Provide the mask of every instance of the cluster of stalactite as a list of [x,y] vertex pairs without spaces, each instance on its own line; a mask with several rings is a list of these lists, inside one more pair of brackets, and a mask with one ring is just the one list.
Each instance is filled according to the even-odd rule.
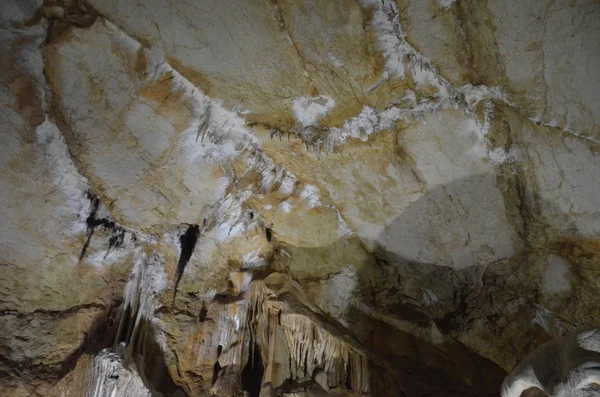
[[[237,300],[221,303],[214,300],[208,304],[215,305],[217,315],[209,339],[204,339],[197,354],[216,359],[210,394],[217,396],[229,397],[244,396],[274,396],[281,392],[293,393],[314,388],[343,390],[350,395],[370,395],[368,365],[365,354],[319,319],[318,309],[310,304],[299,285],[287,276],[275,272],[266,279],[245,282]],[[114,344],[96,353],[82,369],[88,373],[85,383],[88,397],[139,396],[163,395],[156,387],[155,381],[147,379],[148,367],[156,364],[156,357],[149,357],[150,345],[156,344],[155,313],[159,306],[159,297],[167,288],[166,272],[160,256],[138,250],[129,280],[125,287],[123,304],[114,329]],[[164,366],[164,348],[164,344],[158,351]]]
[[151,324],[155,308],[156,296],[164,290],[166,285],[166,276],[161,258],[156,252],[149,255],[139,248],[135,255],[134,263],[130,277],[125,287],[123,304],[114,334],[115,336],[113,345],[103,349],[92,357],[82,369],[87,371],[86,388],[85,397],[147,397],[163,394],[153,389],[145,374],[145,370],[149,360],[144,354],[149,350],[148,345],[153,342],[154,337]]
[[[311,318],[312,308],[306,307],[298,313],[298,303],[305,300],[301,290],[290,280],[285,281],[283,287],[274,292],[263,280],[256,280],[249,284],[244,300],[225,305],[221,309],[218,365],[221,369],[215,381],[213,393],[219,396],[231,396],[232,384],[239,381],[239,387],[233,389],[243,391],[243,376],[239,376],[245,366],[256,365],[257,359],[254,355],[259,355],[260,365],[263,369],[261,374],[254,373],[254,376],[261,376],[260,392],[257,396],[269,396],[279,389],[293,391],[311,387],[316,384],[324,390],[341,389],[356,395],[369,395],[369,383],[368,364],[365,354],[340,337],[333,334],[318,323],[319,319]],[[291,296],[296,300],[296,304],[290,305],[282,295]]]
[[113,349],[106,349],[94,357],[90,365],[87,397],[100,397],[109,396],[114,397],[141,396],[152,396],[139,374],[134,362],[127,362],[123,344]]

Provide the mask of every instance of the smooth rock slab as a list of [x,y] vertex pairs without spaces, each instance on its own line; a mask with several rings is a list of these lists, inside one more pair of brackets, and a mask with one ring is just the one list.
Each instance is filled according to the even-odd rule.
[[[81,172],[88,177],[93,189],[108,203],[115,218],[137,229],[160,228],[163,224],[202,223],[201,213],[204,208],[217,202],[223,195],[230,181],[216,162],[209,161],[211,144],[202,142],[198,136],[198,118],[205,112],[206,98],[191,98],[189,83],[165,66],[154,76],[149,76],[147,54],[140,44],[124,34],[112,24],[100,19],[88,29],[73,29],[46,50],[47,74],[56,97],[55,105],[62,115],[70,150]],[[223,149],[235,152],[233,148]],[[153,66],[160,68],[160,63]]]

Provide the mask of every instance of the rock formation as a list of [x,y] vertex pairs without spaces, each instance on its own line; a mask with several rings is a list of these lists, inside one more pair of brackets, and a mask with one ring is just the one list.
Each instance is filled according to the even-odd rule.
[[579,397],[600,395],[600,329],[588,329],[572,332],[561,338],[542,345],[524,359],[505,380],[502,387],[502,397],[520,397],[523,391],[533,388],[546,393],[550,396]]
[[0,12],[0,382],[2,396],[391,396],[500,396],[503,378],[539,346],[574,330],[600,324],[600,100],[600,7],[595,0],[554,1],[462,0],[128,0],[4,0]]

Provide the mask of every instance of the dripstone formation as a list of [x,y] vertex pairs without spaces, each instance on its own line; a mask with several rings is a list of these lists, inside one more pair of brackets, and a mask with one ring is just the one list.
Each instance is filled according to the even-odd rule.
[[0,11],[0,395],[10,397],[39,396],[134,397],[138,396],[305,397],[327,396],[416,397],[512,397],[541,390],[557,396],[571,386],[592,393],[599,384],[594,358],[546,375],[529,371],[544,357],[564,356],[554,348],[567,339],[580,354],[577,335],[600,325],[600,6],[596,0],[418,0],[3,0]]

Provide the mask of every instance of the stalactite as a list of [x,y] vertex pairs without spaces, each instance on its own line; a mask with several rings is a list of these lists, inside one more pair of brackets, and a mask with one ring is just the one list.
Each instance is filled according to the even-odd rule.
[[270,139],[273,139],[274,136],[278,136],[280,141],[282,140],[282,136],[283,134],[281,130],[275,127],[271,127],[269,131],[270,133]]
[[144,351],[151,335],[147,326],[152,320],[156,308],[158,295],[166,288],[167,278],[161,258],[155,253],[148,255],[139,247],[135,252],[134,263],[130,277],[125,286],[123,307],[114,345],[110,348],[103,350],[92,359],[88,376],[87,397],[137,397],[152,396],[149,383],[144,374],[145,362]]
[[219,358],[219,364],[223,367],[231,365],[244,366],[247,359],[248,350],[247,327],[247,313],[245,301],[238,301],[231,304],[224,305],[221,310],[218,333],[219,337],[218,343],[222,348],[222,352]]
[[[269,335],[268,302],[268,298],[276,295],[268,288],[266,286],[263,281],[252,281],[249,286],[246,294],[248,326],[252,339],[258,344],[263,347],[263,353],[265,353],[264,346],[268,346]],[[266,361],[266,357],[263,356],[263,361]]]
[[268,384],[277,389],[286,379],[301,383],[311,380],[317,373],[325,373],[326,383],[332,387],[343,387],[348,384],[357,393],[369,394],[368,366],[366,357],[342,339],[331,334],[305,315],[292,313],[286,303],[273,299],[278,296],[260,280],[251,282],[245,295],[246,319],[245,325],[252,341],[260,347],[260,353],[265,366],[263,384]]
[[197,134],[196,138],[196,142],[198,142],[198,138],[200,138],[200,141],[203,142],[205,137],[206,136],[211,134],[210,115],[211,117],[211,105],[209,102],[205,111],[201,116],[199,122]]
[[126,360],[124,354],[125,348],[122,344],[113,351],[106,349],[94,357],[90,365],[88,387],[86,397],[149,397],[152,395],[145,385],[138,373],[134,363],[125,364]]
[[[292,312],[291,307],[260,279],[250,282],[241,299],[221,305],[214,337],[203,354],[208,354],[213,347],[218,349],[216,378],[212,393],[218,396],[243,396],[241,371],[250,363],[257,362],[264,363],[261,384],[254,387],[263,390],[275,390],[287,384],[303,384],[307,382],[315,382],[323,387],[342,388],[348,387],[362,395],[369,394],[368,375],[366,358],[344,340],[330,333],[305,315]],[[117,341],[112,349],[105,350],[95,357],[91,365],[88,392],[89,397],[150,395],[150,384],[144,375],[145,364],[143,352],[147,342],[152,336],[145,325],[152,321],[157,303],[157,295],[166,288],[166,276],[160,258],[138,250],[130,278],[125,289],[124,309],[117,334]],[[282,274],[276,288],[288,294],[301,293],[292,288],[285,288],[292,281]]]
[[366,370],[366,358],[360,353],[351,348],[346,342],[319,327],[305,315],[284,313],[280,317],[281,326],[284,330],[292,362],[292,378],[302,381],[311,378],[317,369],[323,370],[327,375],[329,385],[336,387],[345,382],[346,376],[350,378],[350,384],[361,392],[368,392],[368,376]]
[[176,275],[176,281],[175,281],[173,298],[174,300],[176,295],[178,286],[181,279],[186,266],[190,259],[194,251],[196,243],[200,233],[199,225],[190,225],[184,234],[179,237],[181,251],[178,263]]
[[156,300],[158,295],[166,288],[167,282],[166,274],[160,257],[154,253],[149,257],[139,248],[135,253],[134,264],[130,278],[126,284],[124,296],[124,307],[118,330],[116,343],[123,341],[130,347],[134,345],[140,325],[143,320],[151,320],[156,307]]

